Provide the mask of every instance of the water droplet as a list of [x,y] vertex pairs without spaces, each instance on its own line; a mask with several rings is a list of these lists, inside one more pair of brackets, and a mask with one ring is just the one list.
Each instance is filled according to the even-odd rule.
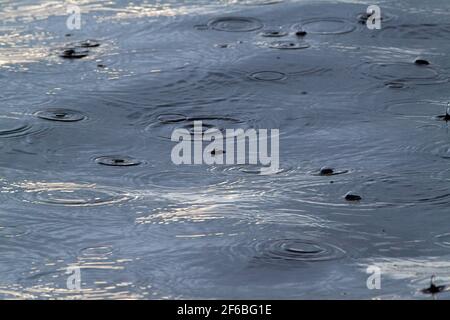
[[73,122],[80,121],[86,119],[85,115],[79,111],[68,109],[58,108],[54,108],[52,109],[42,110],[35,113],[36,116],[42,119],[54,121],[69,122]]
[[134,166],[139,165],[142,163],[141,161],[127,156],[113,155],[111,156],[102,156],[95,159],[95,162],[99,164],[110,166]]
[[310,45],[304,42],[281,41],[276,41],[268,44],[269,47],[271,48],[285,50],[305,49],[310,47]]

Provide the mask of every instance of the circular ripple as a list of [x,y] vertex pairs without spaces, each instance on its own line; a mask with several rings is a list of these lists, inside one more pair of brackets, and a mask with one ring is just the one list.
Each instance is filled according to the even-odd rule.
[[102,156],[95,159],[95,162],[102,165],[111,166],[135,166],[139,165],[143,162],[132,157],[116,155],[112,155],[110,156]]
[[80,250],[79,258],[82,259],[87,259],[92,260],[103,259],[113,254],[113,247],[108,245],[100,245],[102,246],[87,247]]
[[288,76],[284,73],[276,71],[258,71],[260,72],[256,72],[249,74],[249,78],[254,79],[252,80],[267,81],[274,81],[285,80]]
[[129,200],[131,197],[125,193],[104,187],[100,187],[93,184],[87,185],[71,183],[25,183],[18,186],[23,189],[22,197],[24,201],[34,203],[52,205],[82,207],[87,206],[96,206],[114,204]]
[[184,191],[195,190],[200,187],[204,188],[205,187],[211,188],[220,185],[228,185],[231,183],[221,175],[221,177],[215,176],[207,176],[202,172],[165,171],[157,172],[156,173],[146,172],[126,178],[134,185],[143,188],[154,188],[154,187],[172,190],[176,189],[177,190]]
[[344,19],[336,18],[316,18],[312,19],[306,20],[300,23],[295,24],[293,27],[296,32],[301,30],[311,34],[328,35],[332,35],[349,33],[355,30],[356,26],[352,23]]
[[395,115],[410,119],[412,118],[421,119],[439,119],[439,116],[445,115],[447,108],[447,102],[436,101],[430,100],[411,100],[404,100],[388,102],[386,106],[387,111]]
[[36,133],[39,130],[35,128],[29,123],[26,120],[10,116],[0,116],[0,138],[4,138],[19,137],[28,135]]
[[257,250],[260,254],[257,258],[258,262],[274,263],[298,261],[301,262],[313,262],[335,260],[344,257],[346,253],[343,249],[331,244],[318,242],[313,240],[293,239],[281,239],[277,240],[273,240],[259,243],[257,246]]
[[86,119],[86,116],[82,113],[78,111],[74,110],[59,108],[54,108],[52,109],[42,110],[35,113],[36,116],[42,119],[54,121],[69,122],[75,122],[80,121]]
[[429,85],[447,82],[447,80],[440,75],[438,71],[431,66],[418,66],[413,63],[397,62],[365,62],[358,67],[363,75],[370,78],[386,81],[387,83],[396,84],[402,84],[401,88],[409,84],[420,85]]
[[261,175],[263,176],[268,175],[279,174],[289,172],[292,168],[272,168],[265,166],[250,164],[244,164],[242,165],[238,165],[216,166],[212,166],[210,170],[212,172],[220,172],[221,174],[234,175],[240,175],[243,173],[251,175]]
[[153,132],[159,137],[165,139],[171,139],[171,136],[174,130],[179,129],[185,129],[183,137],[184,139],[188,138],[186,134],[193,135],[195,132],[195,123],[201,121],[202,123],[201,132],[201,136],[190,136],[191,139],[205,139],[216,134],[221,133],[224,137],[233,136],[227,133],[226,129],[237,129],[242,128],[242,126],[245,122],[236,118],[224,116],[203,116],[189,117],[179,114],[164,114],[158,116],[156,121],[148,125],[144,131]]
[[165,124],[176,123],[180,122],[187,121],[187,117],[181,114],[162,114],[157,118],[160,123]]
[[263,27],[263,23],[257,19],[253,18],[243,17],[220,17],[212,20],[208,22],[209,28],[219,31],[234,32],[248,32],[258,30]]
[[264,45],[274,49],[287,50],[305,49],[310,47],[310,45],[304,42],[283,41],[282,41],[274,41]]

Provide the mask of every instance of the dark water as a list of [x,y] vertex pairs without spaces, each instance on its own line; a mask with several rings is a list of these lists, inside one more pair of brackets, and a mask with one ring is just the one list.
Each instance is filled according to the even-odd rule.
[[[0,7],[0,297],[5,299],[26,298],[139,298],[143,299],[164,298],[430,298],[418,291],[427,286],[433,273],[439,283],[450,283],[450,137],[447,123],[437,116],[444,115],[449,97],[450,2],[440,1],[388,1],[379,3],[383,18],[381,30],[370,30],[357,19],[371,2],[273,1],[133,1],[80,1],[83,24],[81,30],[68,31],[66,6],[55,1],[3,0]],[[279,128],[281,172],[271,176],[261,175],[259,166],[174,166],[170,160],[172,131],[197,117],[213,128]],[[366,267],[376,264],[382,271],[381,290],[366,289]],[[66,289],[68,266],[81,267],[81,292]],[[316,175],[321,167],[331,167],[343,174],[328,176]],[[63,59],[60,55],[69,48],[86,57]],[[358,202],[344,201],[349,190],[363,198]],[[413,64],[417,57],[430,61],[428,65]],[[308,32],[303,38],[295,35],[299,29]]]

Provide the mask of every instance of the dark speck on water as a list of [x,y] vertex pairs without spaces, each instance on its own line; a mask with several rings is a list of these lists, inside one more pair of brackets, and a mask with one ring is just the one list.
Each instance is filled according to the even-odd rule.
[[73,48],[71,49],[67,49],[63,50],[59,57],[61,57],[65,59],[80,59],[88,56],[89,52],[86,50],[80,50]]
[[430,294],[434,295],[435,294],[440,293],[447,289],[447,286],[445,285],[435,285],[434,281],[435,277],[434,274],[431,278],[429,287],[421,290],[422,293],[426,294]]
[[345,200],[350,201],[358,201],[362,200],[362,197],[358,195],[354,194],[350,192],[345,195]]
[[326,167],[324,167],[320,169],[320,175],[333,175],[334,171],[332,168]]
[[428,61],[424,59],[418,58],[415,60],[415,64],[418,65],[428,65],[430,64],[429,61]]

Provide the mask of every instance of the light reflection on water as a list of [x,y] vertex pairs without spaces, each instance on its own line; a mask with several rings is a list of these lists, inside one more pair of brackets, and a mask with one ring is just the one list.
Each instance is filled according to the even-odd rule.
[[[420,12],[420,2],[398,1],[381,5],[387,14],[381,31],[370,31],[357,19],[367,6],[359,3],[253,0],[193,1],[79,1],[83,22],[81,30],[66,29],[67,7],[59,1],[7,0],[0,7],[0,203],[0,298],[14,299],[285,298],[428,298],[420,293],[433,273],[443,282],[449,282],[448,264],[449,142],[448,126],[442,119],[446,107],[449,71],[447,10],[450,4],[437,0],[428,3],[430,12]],[[219,130],[230,127],[280,129],[281,171],[265,177],[258,166],[172,166],[170,134],[177,127],[190,127],[196,118]],[[375,264],[383,270],[382,291],[366,290],[366,266]],[[66,289],[67,267],[79,266],[82,276],[80,292]],[[346,202],[344,196],[350,191],[363,196],[360,202]],[[321,167],[330,167],[342,174],[318,175]],[[432,62],[427,67],[413,64],[417,56]],[[134,165],[112,165],[111,158],[125,159]],[[301,28],[308,32],[301,40],[294,33]],[[266,37],[276,31],[283,37]]]

